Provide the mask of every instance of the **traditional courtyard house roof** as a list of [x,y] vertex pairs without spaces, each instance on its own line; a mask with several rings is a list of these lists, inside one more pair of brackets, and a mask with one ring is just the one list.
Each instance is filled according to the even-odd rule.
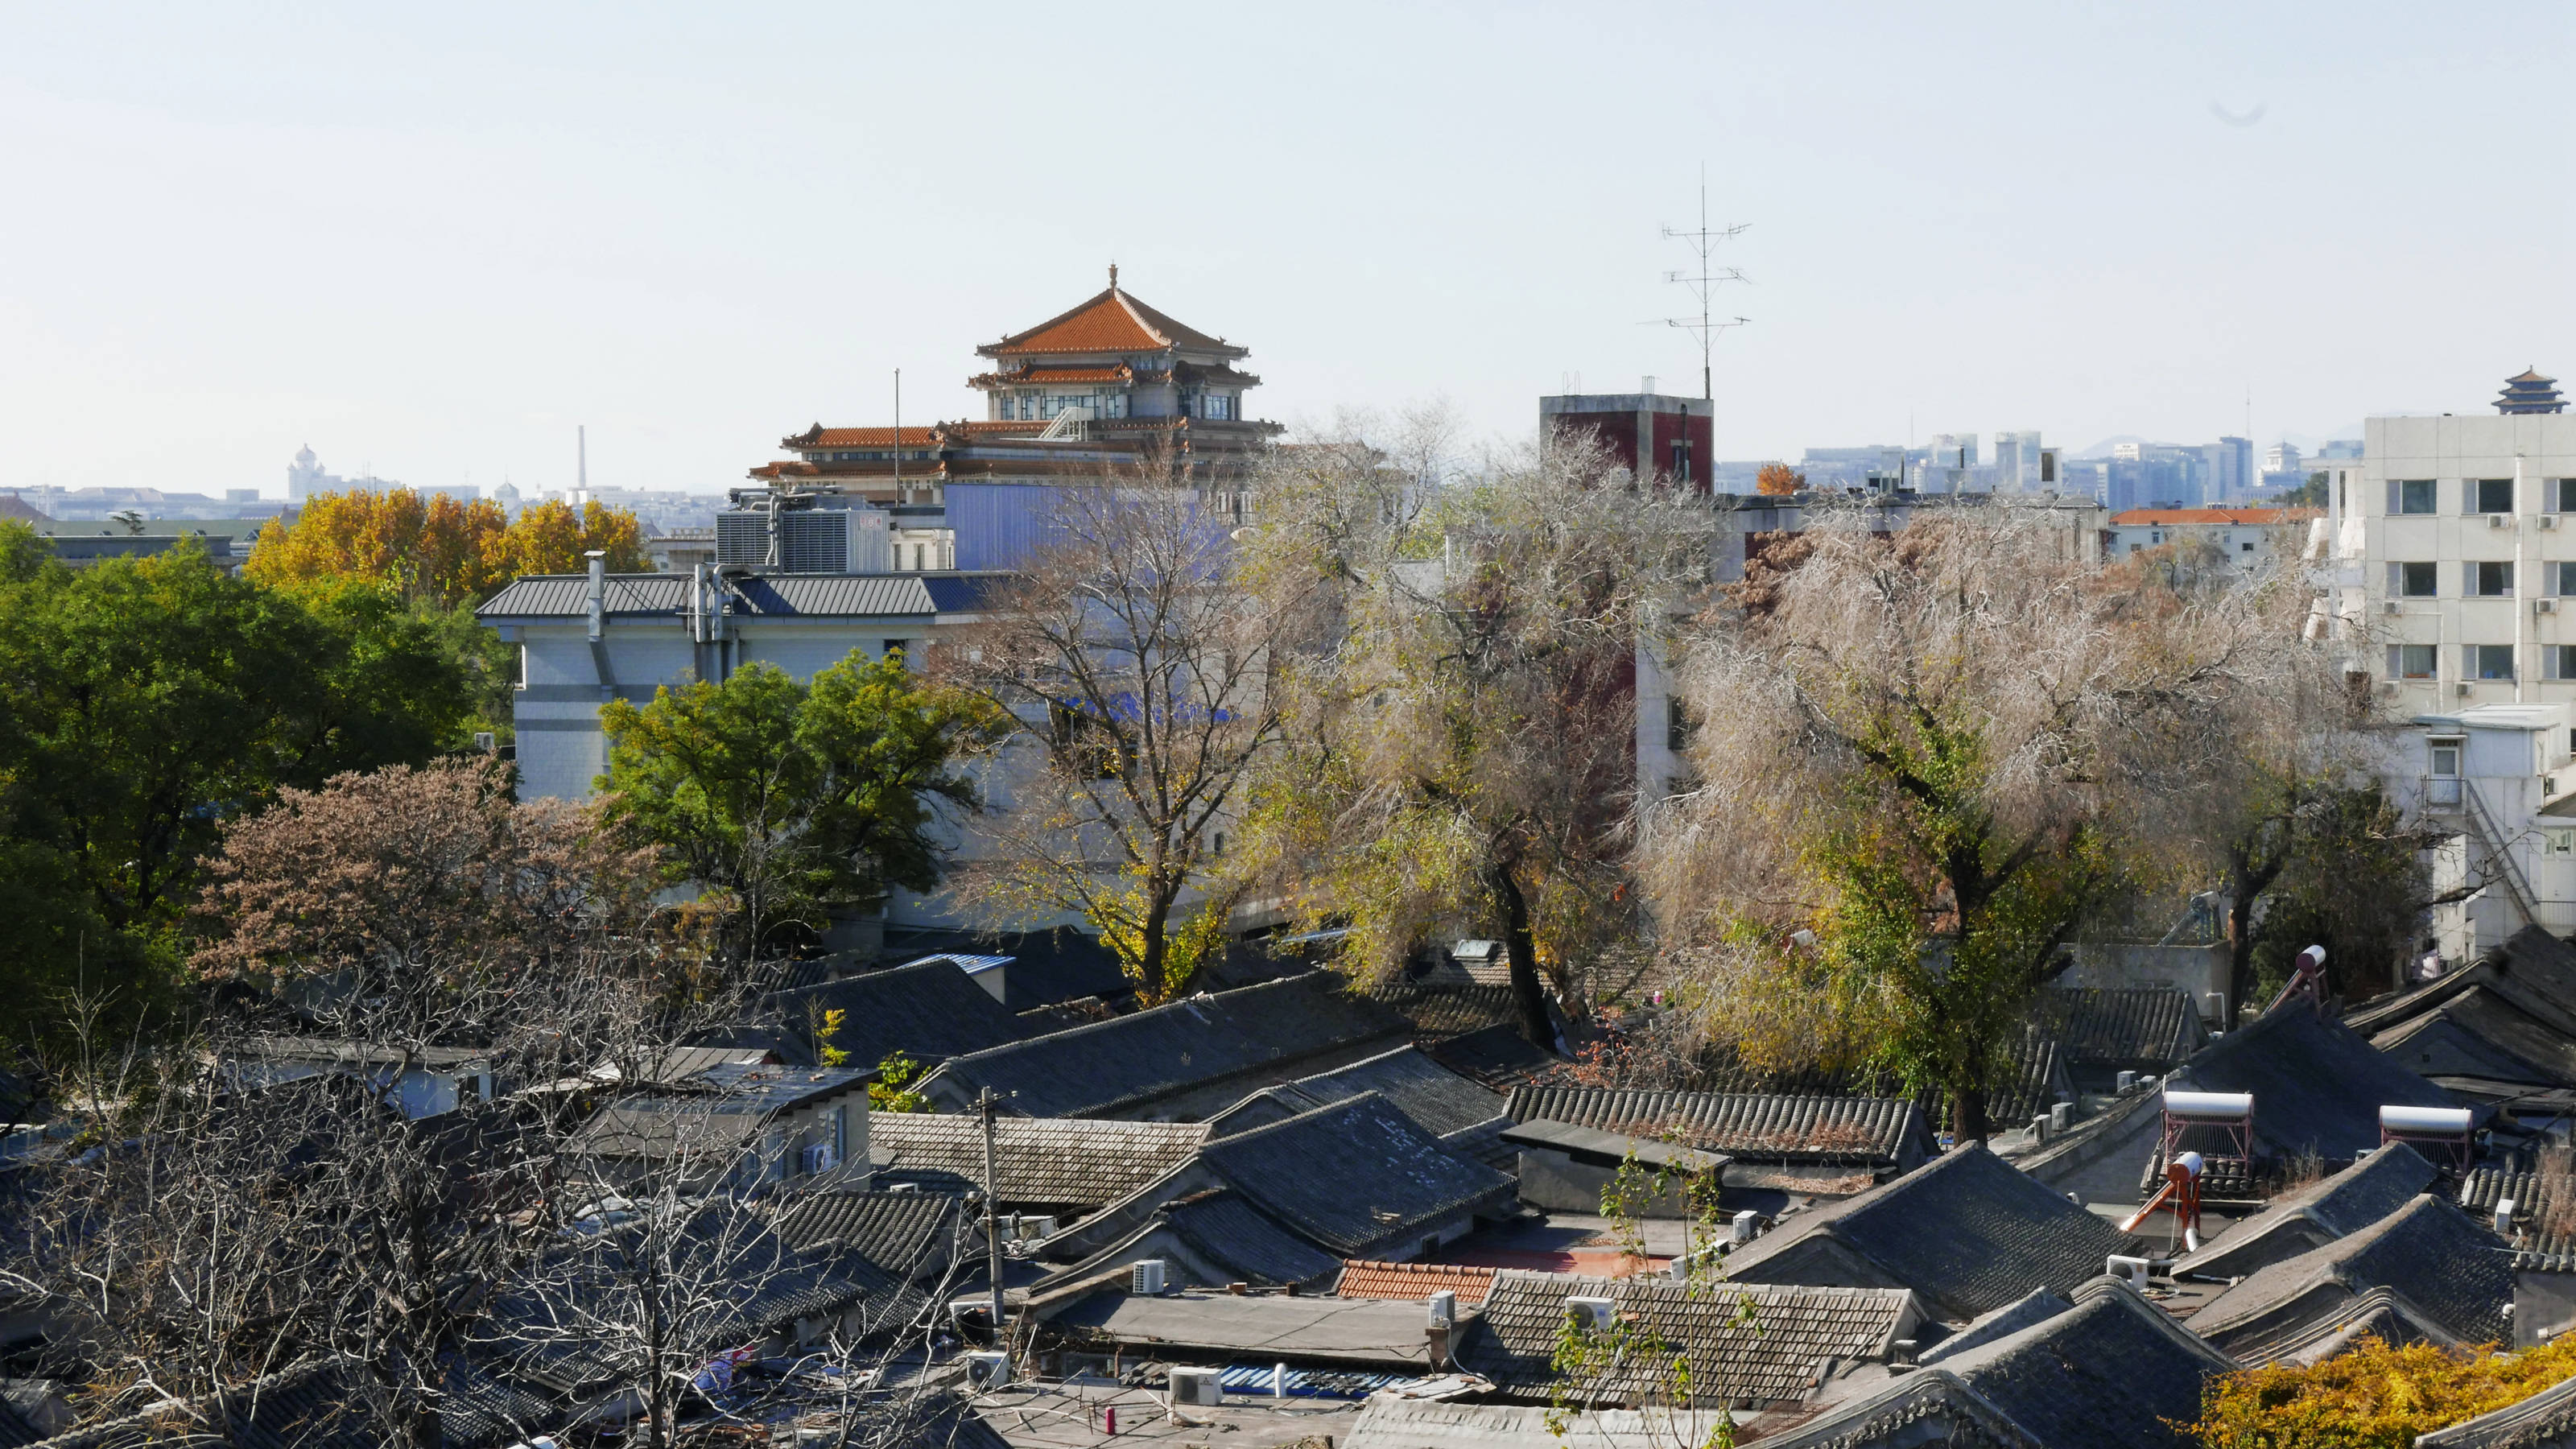
[[2106,1256],[2129,1251],[2136,1240],[1977,1146],[1967,1146],[1849,1200],[1790,1219],[1727,1258],[1728,1276],[1740,1281],[1809,1284],[1851,1284],[1912,1288],[1945,1316],[1963,1320],[2009,1303],[2038,1287],[2062,1292],[2100,1272]]
[[1082,1263],[1052,1276],[1050,1282],[1076,1282],[1143,1259],[1160,1258],[1171,1264],[1178,1281],[1210,1285],[1241,1283],[1259,1286],[1323,1290],[1334,1282],[1342,1265],[1336,1257],[1283,1226],[1234,1188],[1222,1187],[1192,1193],[1161,1203],[1137,1228]]
[[1372,1055],[1403,1042],[1409,1028],[1402,1018],[1378,1004],[1342,990],[1329,972],[1308,974],[1179,1002],[953,1058],[925,1079],[918,1089],[944,1111],[966,1111],[986,1087],[1009,1097],[1006,1108],[1021,1115],[1193,1119],[1215,1111],[1255,1089]]
[[1564,1412],[1541,1406],[1408,1399],[1381,1393],[1366,1400],[1347,1434],[1334,1441],[1344,1449],[1661,1449],[1712,1442],[1726,1416],[1715,1410],[1603,1410]]
[[2180,1261],[2176,1271],[2221,1279],[2236,1278],[2371,1227],[2431,1188],[2439,1174],[2432,1164],[2406,1144],[2397,1143],[2370,1153],[2349,1167],[2295,1192],[2275,1198],[2266,1210],[2233,1226],[2210,1245]]
[[[1651,1276],[1616,1279],[1507,1270],[1497,1273],[1482,1310],[1460,1340],[1459,1365],[1492,1381],[1503,1393],[1524,1401],[1545,1401],[1561,1390],[1573,1402],[1641,1407],[1668,1401],[1676,1358],[1687,1363],[1691,1407],[1751,1409],[1805,1398],[1816,1389],[1825,1365],[1884,1361],[1926,1314],[1913,1293],[1902,1290],[1719,1283],[1691,1285]],[[1581,1382],[1565,1383],[1556,1358],[1567,1327],[1570,1298],[1609,1298],[1629,1336],[1604,1371]]]
[[2576,949],[2537,927],[2526,927],[2469,968],[2366,1005],[2346,1019],[2387,1056],[2418,1074],[2477,1097],[2507,1098],[2521,1095],[2531,1086],[2576,1087]]
[[[995,1123],[995,1156],[1000,1201],[1016,1209],[1043,1208],[1089,1209],[1115,1201],[1160,1178],[1193,1158],[1210,1131],[1205,1124],[1002,1117]],[[881,1112],[870,1118],[871,1149],[883,1182],[916,1184],[929,1191],[958,1194],[983,1191],[984,1135],[980,1121],[963,1115]]]
[[1480,1217],[1512,1209],[1512,1179],[1450,1151],[1382,1098],[1367,1094],[1280,1122],[1207,1141],[1193,1159],[1048,1241],[1045,1252],[1057,1261],[1080,1260],[1075,1275],[1153,1255],[1153,1218],[1186,1199],[1228,1188],[1260,1215],[1337,1263],[1344,1258],[1406,1259],[1419,1255],[1427,1243],[1461,1236]]
[[1381,1261],[1356,1259],[1345,1262],[1334,1290],[1338,1296],[1422,1300],[1432,1293],[1445,1291],[1453,1293],[1460,1308],[1475,1308],[1485,1302],[1499,1270],[1478,1265]]
[[2458,1195],[2459,1205],[2479,1224],[2492,1224],[2499,1204],[2509,1199],[2515,1206],[2509,1240],[2514,1249],[2513,1265],[2519,1272],[2576,1273],[2576,1233],[2554,1230],[2550,1225],[2558,1217],[2560,1188],[2548,1175],[2527,1169],[2488,1167],[2473,1170],[2464,1177]]
[[1425,1053],[1446,1067],[1498,1093],[1545,1081],[1564,1065],[1561,1059],[1532,1043],[1512,1024],[1497,1024],[1470,1032],[1422,1042]]
[[1432,1133],[1442,1137],[1504,1118],[1505,1098],[1438,1064],[1415,1047],[1405,1046],[1371,1058],[1262,1090],[1209,1119],[1215,1135],[1221,1136],[1277,1121],[1367,1092],[1376,1092]]
[[[1788,1449],[1853,1445],[1894,1446],[1936,1442],[2046,1445],[2050,1449],[2134,1449],[2191,1443],[2177,1426],[2197,1417],[2206,1380],[2237,1365],[2119,1281],[2100,1277],[2075,1290],[2071,1309],[1888,1381],[1888,1387],[1852,1399],[1777,1437],[1748,1437],[1748,1441]],[[1936,1441],[1923,1432],[1943,1415],[1965,1418],[1964,1431]],[[1947,1379],[1954,1387],[1915,1387],[1924,1378]]]
[[1198,352],[1229,360],[1249,356],[1248,350],[1209,336],[1183,324],[1118,288],[1113,274],[1109,288],[1042,323],[976,349],[977,354],[994,359],[1087,354],[1138,354],[1169,350]]
[[784,1242],[800,1251],[853,1252],[900,1278],[914,1281],[943,1270],[955,1253],[960,1235],[970,1228],[965,1199],[947,1194],[916,1191],[802,1194],[789,1199],[780,1213],[777,1229]]
[[2122,1070],[2161,1077],[2205,1044],[2208,1034],[2190,993],[2173,987],[2055,988],[2042,992],[2032,1014],[2037,1028],[2057,1042],[2070,1076],[2087,1090],[2107,1090]]
[[1778,1096],[1542,1086],[1515,1089],[1508,1101],[1508,1114],[1521,1123],[1543,1118],[1630,1136],[1659,1139],[1745,1161],[1863,1165],[1903,1171],[1922,1161],[1929,1145],[1920,1109],[1904,1099],[1831,1096]]
[[[185,1405],[164,1404],[130,1416],[34,1441],[47,1449],[176,1449],[180,1446],[222,1444],[301,1449],[376,1449],[386,1442],[381,1425],[374,1423],[356,1385],[334,1364],[299,1366]],[[496,1378],[481,1365],[459,1360],[444,1385],[439,1425],[443,1441],[462,1449],[494,1449],[559,1423],[563,1411],[555,1402]]]
[[2459,1343],[2497,1341],[2508,1335],[2506,1308],[2514,1295],[2507,1245],[2451,1204],[2424,1194],[2365,1229],[2259,1269],[2194,1313],[2192,1327],[2216,1346],[2248,1362],[2271,1362],[2316,1333],[2356,1316],[2355,1303],[2376,1288],[2389,1290],[2401,1314]]
[[889,928],[884,950],[895,959],[909,961],[939,954],[1006,958],[1003,1003],[1016,1014],[1083,998],[1117,1003],[1134,994],[1135,984],[1119,969],[1115,957],[1096,939],[1068,929],[1024,932],[983,933],[954,930]]
[[1103,1292],[1077,1298],[1049,1317],[1050,1326],[1077,1343],[1139,1350],[1147,1358],[1257,1356],[1259,1362],[1367,1367],[1419,1373],[1430,1367],[1423,1304],[1308,1296],[1246,1295],[1195,1292],[1156,1296]]
[[[952,960],[942,957],[776,993],[771,1002],[789,1028],[813,1045],[845,1052],[850,1062],[876,1066],[897,1050],[925,1064],[1023,1039],[1029,1032],[1021,1019]],[[827,1043],[816,1039],[826,1012],[843,1013],[837,1031]]]
[[1737,1443],[1767,1449],[1916,1449],[1920,1446],[1952,1446],[1956,1449],[2051,1449],[1958,1377],[1945,1371],[1925,1370],[1889,1378],[1846,1399],[1822,1405],[1797,1405],[1755,1416],[1738,1431]]
[[[733,609],[740,615],[763,619],[935,619],[942,615],[972,615],[982,608],[991,579],[978,575],[862,574],[768,574],[746,575],[731,581]],[[517,579],[476,610],[480,621],[499,627],[585,619],[588,613],[587,575],[527,575]],[[686,618],[691,577],[687,574],[607,575],[604,593],[606,618]]]
[[2326,1019],[2304,1004],[2291,1003],[2231,1032],[2202,1050],[2168,1077],[2168,1085],[2202,1092],[2249,1093],[2254,1097],[2254,1139],[2258,1155],[2279,1158],[2307,1152],[2332,1163],[2350,1162],[2379,1144],[2382,1105],[2445,1107],[2456,1105],[2450,1095],[2373,1048],[2368,1040],[2344,1023]]

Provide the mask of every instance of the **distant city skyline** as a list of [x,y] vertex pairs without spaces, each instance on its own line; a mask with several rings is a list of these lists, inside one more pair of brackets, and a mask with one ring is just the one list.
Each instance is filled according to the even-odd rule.
[[[1715,456],[1724,460],[2032,429],[2072,454],[2104,439],[2326,441],[2367,413],[2481,412],[2513,372],[2576,373],[2576,299],[2554,250],[2570,205],[2515,138],[2576,55],[2576,9],[2540,9],[2491,26],[2401,6],[2084,12],[2034,5],[1860,12],[1644,5],[1568,26],[1557,8],[1309,7],[1298,18],[1215,10],[1159,37],[1151,86],[1123,84],[1131,38],[1033,7],[575,11],[467,5],[420,13],[338,5],[280,13],[151,8],[17,10],[0,27],[0,187],[0,485],[281,491],[295,449],[427,486],[569,488],[584,422],[594,484],[717,492],[807,424],[884,424],[900,366],[908,421],[975,416],[973,346],[1079,302],[1114,260],[1137,297],[1251,350],[1261,413],[1298,427],[1445,399],[1476,437],[1528,437],[1541,394],[1628,390],[1646,373],[1695,394],[1698,346],[1662,321],[1696,306],[1661,276],[1694,260],[1659,228],[1695,225],[1704,166],[1712,224],[1749,223],[1714,259],[1748,275],[1714,309],[1752,319],[1715,343]],[[938,67],[868,60],[938,53]]]

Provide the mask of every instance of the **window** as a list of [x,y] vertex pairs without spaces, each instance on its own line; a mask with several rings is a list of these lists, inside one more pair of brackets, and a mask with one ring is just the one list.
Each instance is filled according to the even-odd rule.
[[2470,679],[2508,681],[2514,678],[2514,650],[2512,645],[2464,645],[2464,673]]
[[2462,742],[2457,739],[2437,739],[2430,740],[2430,773],[2437,777],[2457,777],[2459,769]]
[[1674,439],[1671,444],[1671,460],[1668,472],[1674,481],[1684,483],[1691,481],[1692,450],[1690,441],[1686,439]]
[[2544,495],[2550,505],[2549,512],[2576,512],[2576,478],[2561,478],[2548,481],[2544,486]]
[[903,639],[886,639],[881,642],[881,655],[887,658],[903,658],[907,651],[907,641]]
[[2561,562],[2545,565],[2548,579],[2554,586],[2552,592],[2560,596],[2576,596],[2576,563]]
[[2543,646],[2542,657],[2545,679],[2566,680],[2576,679],[2576,646],[2562,645]]
[[2437,665],[2436,645],[2391,645],[2389,649],[2391,675],[2405,679],[2431,679],[2435,677]]
[[2552,857],[2576,857],[2576,829],[2562,828],[2553,828],[2542,831],[2542,855]]
[[2474,512],[2485,514],[2513,512],[2515,507],[2513,479],[2476,479],[2473,486],[2475,502]]
[[2401,597],[2416,598],[2436,597],[2438,590],[2438,565],[2431,562],[2408,562],[2391,565],[2397,576],[2395,592]]
[[2436,481],[2428,479],[2395,481],[2391,482],[2392,496],[2391,512],[2408,515],[2429,515],[2436,512]]
[[2481,597],[2507,597],[2513,594],[2513,564],[2509,562],[2479,562],[2474,565],[2474,593]]
[[1232,420],[1235,416],[1235,398],[1230,395],[1209,393],[1202,396],[1200,416],[1210,420]]
[[1667,698],[1667,749],[1677,753],[1686,749],[1690,741],[1691,727],[1684,704],[1681,700]]
[[2255,544],[2250,541],[2241,543],[2240,548],[2241,552],[2250,553],[2255,550]]

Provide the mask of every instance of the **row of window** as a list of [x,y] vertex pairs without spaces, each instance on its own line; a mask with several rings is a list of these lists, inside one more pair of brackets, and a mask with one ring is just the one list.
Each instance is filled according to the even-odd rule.
[[[2474,644],[2455,646],[2459,651],[2460,679],[2469,680],[2512,681],[2515,677],[2515,646],[2508,644]],[[2439,645],[2402,644],[2387,646],[2387,666],[2390,677],[2409,680],[2438,679]],[[2539,648],[2542,678],[2550,680],[2576,680],[2576,645],[2546,645]]]
[[[2509,561],[2470,561],[2459,564],[2459,594],[2464,597],[2512,597],[2516,592],[2515,564]],[[2440,564],[2433,562],[2392,562],[2387,565],[2387,592],[2397,598],[2440,598]],[[2576,562],[2545,562],[2540,565],[2541,595],[2552,597],[2576,597]]]
[[[2513,478],[2459,479],[2460,514],[2509,514],[2518,511]],[[2439,512],[2440,481],[2431,479],[2389,480],[2387,510],[2391,515],[2432,515]],[[2541,511],[2555,513],[2576,512],[2576,478],[2539,479]]]

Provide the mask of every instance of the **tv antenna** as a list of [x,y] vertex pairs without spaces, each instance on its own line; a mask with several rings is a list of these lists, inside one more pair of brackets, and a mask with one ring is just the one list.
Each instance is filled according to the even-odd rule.
[[1706,189],[1704,179],[1700,188],[1700,221],[1695,229],[1662,228],[1662,238],[1683,240],[1696,255],[1696,268],[1666,271],[1664,282],[1686,286],[1699,305],[1698,314],[1660,319],[1665,325],[1686,331],[1698,341],[1703,357],[1703,398],[1713,401],[1711,356],[1714,339],[1724,331],[1746,324],[1750,319],[1740,316],[1720,320],[1713,313],[1713,298],[1717,288],[1728,283],[1749,284],[1748,279],[1736,268],[1716,266],[1714,259],[1717,247],[1749,229],[1749,223],[1712,228],[1707,219]]

